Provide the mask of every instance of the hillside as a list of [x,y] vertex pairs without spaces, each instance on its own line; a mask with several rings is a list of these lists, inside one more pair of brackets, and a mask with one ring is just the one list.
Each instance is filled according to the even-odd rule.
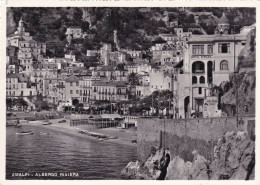
[[[46,41],[51,40],[57,40],[61,41],[65,40],[65,32],[67,27],[72,26],[78,26],[82,28],[84,32],[96,34],[92,42],[113,42],[113,30],[118,30],[119,44],[120,42],[121,47],[132,47],[137,49],[144,48],[150,45],[150,41],[144,36],[151,36],[156,35],[161,32],[174,32],[173,29],[166,26],[166,21],[165,12],[168,12],[168,17],[169,21],[178,21],[179,26],[186,28],[186,27],[198,21],[198,24],[202,26],[208,34],[211,34],[215,27],[219,18],[220,18],[224,10],[231,24],[237,30],[246,25],[250,25],[255,23],[255,9],[243,8],[185,8],[185,12],[182,8],[151,8],[146,11],[141,11],[141,8],[75,8],[65,7],[63,8],[8,8],[7,15],[7,34],[13,33],[15,27],[22,16],[26,26],[26,30],[34,36],[36,40]],[[142,34],[136,30],[143,30],[145,34]]]

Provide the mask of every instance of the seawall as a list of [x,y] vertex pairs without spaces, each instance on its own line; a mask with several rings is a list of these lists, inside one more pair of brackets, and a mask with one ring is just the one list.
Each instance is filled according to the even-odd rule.
[[180,156],[182,158],[186,161],[192,161],[193,158],[192,151],[197,150],[199,154],[203,156],[209,160],[213,160],[214,156],[213,155],[214,147],[216,144],[218,139],[223,136],[226,132],[231,131],[246,131],[251,139],[254,139],[255,135],[255,116],[245,116],[239,117],[239,121],[237,124],[237,117],[206,118],[198,119],[161,119],[157,118],[149,119],[141,118],[138,120],[137,137],[137,148],[138,160],[144,162],[149,156],[153,147],[157,148],[164,147],[168,147],[172,155],[171,159],[176,156]]

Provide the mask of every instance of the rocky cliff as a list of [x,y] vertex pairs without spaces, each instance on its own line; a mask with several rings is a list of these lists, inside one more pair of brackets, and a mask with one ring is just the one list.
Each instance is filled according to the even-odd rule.
[[[223,179],[238,180],[250,180],[254,179],[255,157],[255,142],[249,138],[245,132],[239,131],[237,132],[227,132],[223,137],[219,138],[217,144],[214,148],[214,160],[209,161],[202,156],[196,151],[193,151],[193,161],[184,161],[180,156],[176,156],[171,159],[166,171],[165,180],[219,180]],[[161,148],[155,152],[154,151],[143,165],[139,162],[131,162],[122,170],[122,175],[129,178],[140,179],[157,179],[163,171],[162,172],[160,164],[164,157],[164,152]],[[174,156],[174,154],[170,154],[170,156]]]
[[250,31],[247,37],[247,41],[246,45],[240,54],[239,58],[239,62],[237,68],[237,73],[231,74],[230,77],[230,81],[223,84],[222,83],[223,95],[221,98],[221,103],[225,104],[229,104],[233,105],[238,106],[238,115],[255,115],[255,97],[256,79],[256,75],[255,68],[256,64],[255,41],[255,29]]

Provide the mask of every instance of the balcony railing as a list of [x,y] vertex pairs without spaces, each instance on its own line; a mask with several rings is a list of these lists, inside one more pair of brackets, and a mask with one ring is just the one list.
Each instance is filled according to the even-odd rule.
[[202,74],[205,73],[205,70],[192,70],[192,73]]

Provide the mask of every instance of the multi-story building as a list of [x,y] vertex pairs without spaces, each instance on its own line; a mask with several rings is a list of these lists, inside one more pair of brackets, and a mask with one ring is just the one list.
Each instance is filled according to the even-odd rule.
[[176,35],[175,35],[171,33],[162,33],[158,35],[164,40],[167,41],[168,44],[174,43],[176,39]]
[[14,34],[12,34],[8,35],[7,40],[7,46],[12,46],[19,47],[20,40],[21,41],[27,40],[26,41],[32,40],[32,35],[31,37],[29,32],[25,32],[24,21],[23,23],[22,16],[18,24],[17,31],[16,30]]
[[163,72],[159,70],[153,69],[149,74],[150,82],[149,86],[150,92],[151,93],[158,90],[168,90],[172,91],[173,89],[173,82],[172,75],[168,74],[166,74]]
[[138,50],[126,50],[126,54],[127,53],[133,58],[141,58],[142,56],[142,51]]
[[71,106],[74,105],[78,104],[79,103],[80,95],[80,91],[79,80],[81,80],[77,77],[73,75],[70,76],[66,79],[65,80],[64,87],[65,85],[65,102],[70,104]]
[[93,101],[100,100],[106,100],[118,102],[119,101],[124,101],[128,100],[127,86],[128,82],[120,81],[116,82],[110,81],[99,81],[101,82],[96,82],[92,84],[92,99]]
[[72,36],[74,38],[81,38],[83,33],[82,29],[79,27],[69,27],[68,29],[67,27],[66,34],[68,36]]
[[154,47],[153,45],[151,49],[152,51],[153,59],[157,61],[158,61],[159,65],[163,65],[166,62],[172,62],[176,60],[174,59],[176,55],[176,48],[174,46],[166,44],[156,44]]
[[[187,44],[187,49],[185,50],[185,54],[183,64],[183,73],[178,75],[179,84],[178,88],[179,94],[178,100],[179,104],[179,113],[182,118],[189,117],[191,113],[196,112],[202,115],[204,103],[208,96],[210,96],[210,88],[215,85],[219,85],[225,81],[229,81],[229,75],[234,72],[237,66],[238,62],[238,57],[241,51],[245,47],[247,34],[243,33],[243,34],[228,35],[223,33],[228,33],[224,31],[222,33],[213,35],[203,35],[203,37],[193,35],[190,39]],[[223,20],[220,20],[221,25]]]
[[33,83],[30,82],[30,78],[27,75],[19,73],[14,73],[10,74],[7,74],[6,79],[6,96],[9,97],[25,97],[32,96],[36,95],[36,88]]
[[92,85],[95,81],[96,82],[100,81],[100,77],[90,76],[86,76],[82,77],[79,81],[80,91],[80,103],[83,103],[85,105],[90,105],[92,96]]

